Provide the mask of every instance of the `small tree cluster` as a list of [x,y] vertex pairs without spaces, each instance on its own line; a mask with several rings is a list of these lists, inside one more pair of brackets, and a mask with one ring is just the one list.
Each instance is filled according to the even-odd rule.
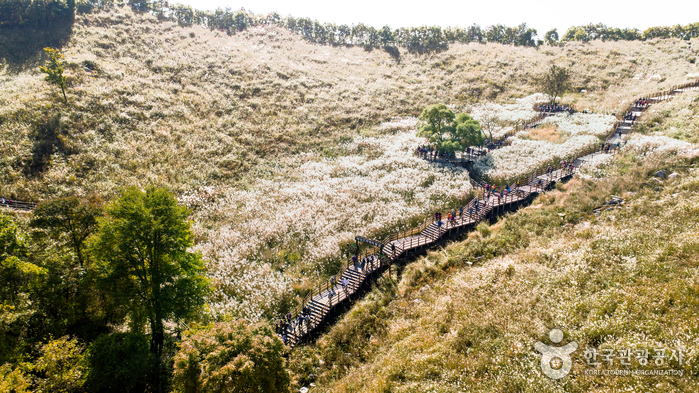
[[465,113],[456,114],[444,104],[440,103],[425,108],[419,118],[418,131],[418,136],[425,137],[435,146],[438,151],[443,152],[452,153],[456,151],[464,151],[469,147],[482,145],[484,141],[484,137],[479,123],[469,115]]
[[[174,196],[164,189],[151,187],[144,191],[130,187],[104,208],[98,198],[61,198],[39,204],[30,221],[31,236],[27,236],[12,219],[0,213],[0,304],[0,364],[8,363],[16,365],[0,369],[0,387],[10,386],[6,391],[20,391],[27,385],[29,390],[54,391],[166,391],[169,378],[166,360],[174,356],[175,348],[171,345],[164,351],[166,333],[165,322],[197,321],[209,287],[200,254],[188,251],[194,244],[188,210],[178,204]],[[30,347],[42,348],[32,363],[28,361]],[[112,326],[131,327],[130,333],[114,333]],[[45,343],[46,337],[65,337]]]

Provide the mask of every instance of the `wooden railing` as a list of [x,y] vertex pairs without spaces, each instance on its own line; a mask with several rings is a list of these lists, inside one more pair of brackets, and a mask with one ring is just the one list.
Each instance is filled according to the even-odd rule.
[[0,208],[6,208],[25,211],[32,211],[36,209],[37,203],[33,202],[27,202],[11,200],[7,199],[4,203],[0,200]]

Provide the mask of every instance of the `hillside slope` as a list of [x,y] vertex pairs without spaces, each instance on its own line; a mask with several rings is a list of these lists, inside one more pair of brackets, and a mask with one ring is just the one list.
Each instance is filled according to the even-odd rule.
[[63,52],[68,62],[68,104],[63,103],[57,91],[46,83],[32,62],[20,73],[5,64],[0,71],[0,194],[14,199],[41,200],[67,195],[84,196],[95,192],[108,200],[126,186],[161,185],[173,191],[193,212],[198,247],[209,264],[209,273],[218,285],[211,309],[216,313],[256,319],[283,311],[308,289],[335,272],[347,244],[356,234],[375,236],[410,226],[436,208],[454,206],[471,192],[466,171],[428,164],[411,154],[420,140],[414,137],[414,119],[390,119],[395,116],[416,116],[425,106],[442,101],[460,110],[470,110],[472,104],[493,101],[508,103],[536,92],[533,80],[553,62],[571,68],[576,92],[565,97],[582,108],[613,112],[642,93],[684,82],[698,69],[686,41],[610,42],[568,43],[561,47],[524,48],[490,44],[453,45],[444,52],[421,55],[402,53],[399,62],[385,51],[315,45],[281,27],[255,27],[231,36],[199,27],[182,27],[124,7],[108,11],[78,16]]
[[[416,115],[426,105],[440,101],[460,106],[476,100],[505,100],[535,92],[531,81],[552,62],[571,67],[577,89],[587,89],[587,95],[568,97],[593,110],[612,112],[641,91],[647,91],[686,81],[686,75],[697,70],[685,41],[567,43],[564,47],[523,48],[489,44],[454,45],[445,52],[420,56],[404,53],[399,64],[383,51],[313,45],[282,28],[258,27],[231,36],[197,27],[185,28],[124,8],[107,12],[78,16],[69,42],[63,49],[69,64],[69,105],[62,104],[56,92],[46,85],[36,68],[15,75],[5,66],[0,85],[0,130],[3,192],[27,199],[41,199],[59,194],[97,192],[110,195],[120,186],[150,182],[166,185],[180,193],[200,185],[222,184],[260,176],[266,171],[248,171],[252,168],[269,168],[267,157],[283,162],[287,156],[312,151],[327,155],[343,154],[336,143],[398,115]],[[610,94],[606,87],[616,86]]]
[[[577,179],[536,199],[532,206],[512,215],[490,227],[482,226],[464,242],[454,243],[407,266],[397,281],[386,281],[381,289],[362,301],[314,346],[300,349],[291,356],[299,387],[314,381],[318,385],[311,392],[431,392],[491,391],[572,392],[633,390],[652,391],[696,391],[698,378],[699,327],[697,317],[699,226],[699,172],[695,150],[693,159],[671,155],[651,155],[645,163],[631,152],[604,170],[608,176],[598,181]],[[548,332],[556,327],[566,334],[561,345],[577,341],[571,374],[558,382],[543,376],[534,342],[541,341],[549,345]],[[588,375],[592,370],[678,370],[682,375],[644,375],[626,376]],[[624,206],[595,215],[591,210],[614,195],[624,196]],[[658,169],[681,174],[677,180],[652,179]],[[587,366],[585,355],[594,349],[599,351],[598,367]],[[630,348],[634,351],[628,367],[617,351]],[[614,349],[612,365],[602,359],[601,352]],[[637,351],[645,350],[650,360],[644,366]],[[667,357],[655,363],[661,348],[666,348]],[[678,350],[685,358],[677,359]]]

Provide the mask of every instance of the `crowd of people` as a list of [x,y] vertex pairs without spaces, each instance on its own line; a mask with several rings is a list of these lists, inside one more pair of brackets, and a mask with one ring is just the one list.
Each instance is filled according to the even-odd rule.
[[[419,145],[416,149],[417,157],[433,161],[441,157],[445,159],[456,158],[456,152],[450,152],[440,151],[434,147],[429,145]],[[486,142],[485,148],[468,147],[464,153],[465,156],[474,156],[479,157],[488,154],[491,150],[506,146],[508,143],[501,140],[494,142]]]
[[645,98],[641,98],[637,100],[636,100],[634,104],[634,106],[639,108],[643,108],[645,109],[649,104],[648,100]]
[[290,312],[286,314],[286,316],[279,320],[275,327],[277,334],[281,336],[283,341],[285,345],[289,343],[289,334],[299,328],[305,324],[308,328],[308,324],[310,323],[311,311],[308,306],[304,306],[301,313],[297,318],[293,318]]
[[538,105],[534,108],[540,112],[561,112],[565,111],[570,112],[572,111],[572,108],[567,105],[561,105],[557,104],[551,105],[545,105],[541,104],[543,105]]

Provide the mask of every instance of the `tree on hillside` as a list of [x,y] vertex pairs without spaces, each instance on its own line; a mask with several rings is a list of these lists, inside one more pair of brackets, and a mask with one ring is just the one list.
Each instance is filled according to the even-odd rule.
[[177,391],[188,392],[274,393],[288,391],[289,377],[284,365],[284,346],[280,339],[266,324],[251,324],[243,320],[230,323],[221,323],[199,331],[185,338],[174,360],[174,382]]
[[556,28],[555,28],[545,33],[544,37],[545,43],[550,46],[557,45],[559,40],[559,35]]
[[127,332],[123,333],[115,333],[101,336],[91,343],[87,351],[86,360],[88,367],[85,384],[89,392],[102,392],[106,393],[115,392],[142,392],[147,391],[147,375],[152,362],[152,355],[149,351],[148,340],[143,334]]
[[491,109],[486,109],[481,117],[480,124],[483,130],[487,131],[489,140],[493,141],[493,132],[501,123],[500,119],[495,111]]
[[570,88],[570,73],[566,68],[559,67],[554,64],[550,68],[549,70],[538,79],[538,84],[544,93],[549,96],[551,104],[555,104],[557,98]]
[[480,124],[468,114],[462,113],[455,115],[454,112],[443,104],[436,104],[426,108],[422,113],[420,117],[420,122],[418,126],[418,136],[424,137],[434,144],[438,151],[443,152],[452,153],[456,151],[463,151],[472,146],[478,146],[482,144],[484,139],[481,129]]
[[176,199],[165,189],[151,187],[144,192],[136,188],[129,188],[106,208],[106,216],[99,219],[99,229],[91,240],[91,246],[105,291],[122,302],[129,309],[133,332],[142,331],[142,324],[146,318],[150,326],[151,338],[150,346],[157,362],[161,362],[164,340],[164,321],[194,318],[203,304],[209,283],[203,275],[204,266],[200,255],[187,250],[193,246],[193,235],[186,208],[178,205]]
[[44,269],[28,261],[30,255],[25,241],[25,237],[14,222],[7,216],[0,213],[0,346],[0,365],[12,358],[15,354],[15,350],[25,337],[25,333],[32,315],[35,311],[31,299],[35,282],[46,273]]
[[102,213],[102,201],[96,197],[91,197],[86,200],[82,200],[77,197],[67,197],[53,200],[39,204],[33,215],[30,225],[34,227],[47,230],[54,240],[61,241],[66,238],[66,242],[72,247],[75,252],[80,268],[84,268],[86,263],[85,242],[97,227],[97,219]]
[[482,145],[485,139],[480,126],[479,122],[469,115],[465,113],[461,113],[455,116],[454,124],[455,136],[459,143],[462,153],[469,147]]
[[420,123],[418,126],[418,136],[427,138],[431,143],[435,144],[436,148],[441,151],[450,151],[450,143],[449,145],[450,136],[453,132],[453,123],[455,116],[454,112],[444,104],[442,103],[432,105],[424,109],[419,118]]
[[61,90],[65,101],[67,104],[67,98],[65,92],[66,78],[63,74],[64,70],[65,61],[63,56],[58,49],[54,49],[48,47],[43,50],[49,58],[45,66],[40,66],[39,69],[46,74],[45,80],[54,85],[58,86]]

